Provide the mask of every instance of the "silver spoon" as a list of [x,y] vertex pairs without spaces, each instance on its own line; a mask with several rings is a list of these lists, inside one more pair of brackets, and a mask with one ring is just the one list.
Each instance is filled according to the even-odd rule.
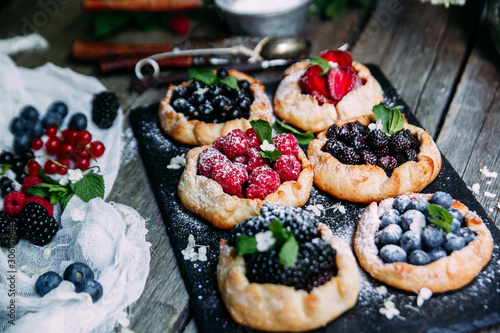
[[160,73],[160,67],[157,62],[157,60],[174,57],[189,55],[197,56],[202,55],[243,55],[249,57],[247,62],[257,62],[266,59],[293,59],[308,52],[310,46],[310,42],[300,37],[288,36],[281,36],[279,37],[267,37],[263,39],[252,49],[243,45],[239,45],[227,48],[214,48],[187,50],[180,50],[156,54],[143,59],[138,62],[135,67],[135,73],[138,79],[143,79],[142,68],[148,65],[153,68],[152,76],[157,77]]

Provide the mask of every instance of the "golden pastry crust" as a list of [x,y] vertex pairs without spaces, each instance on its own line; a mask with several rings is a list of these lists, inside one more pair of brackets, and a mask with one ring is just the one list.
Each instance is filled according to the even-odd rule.
[[[245,131],[251,127],[249,121],[255,119],[262,119],[267,121],[271,121],[272,113],[271,103],[265,92],[264,85],[260,82],[245,74],[236,70],[228,70],[229,75],[233,76],[239,80],[246,80],[251,84],[250,88],[253,94],[254,100],[250,107],[250,115],[248,119],[242,118],[231,120],[224,123],[206,123],[197,119],[188,120],[184,114],[176,112],[170,104],[175,85],[170,85],[165,96],[161,101],[158,113],[161,126],[165,133],[181,143],[200,146],[210,144],[216,139],[221,136],[225,136],[234,129],[241,129]],[[180,84],[180,86],[187,87],[191,81],[187,81]]]
[[320,223],[318,227],[324,240],[327,240],[336,251],[336,265],[338,269],[337,275],[320,287],[316,287],[309,293],[303,290],[297,290],[283,285],[250,283],[245,275],[246,271],[245,261],[242,256],[233,257],[233,249],[225,240],[221,240],[219,262],[217,268],[217,277],[219,288],[226,306],[236,322],[259,330],[272,331],[302,331],[314,329],[325,325],[355,305],[357,301],[360,288],[357,264],[350,248],[344,241],[333,235],[326,225]]
[[335,105],[327,103],[320,105],[313,96],[301,93],[301,89],[298,82],[310,63],[307,59],[293,65],[285,71],[284,76],[277,89],[273,102],[275,113],[286,122],[305,131],[310,131],[319,132],[324,130],[334,123],[339,121],[372,113],[372,107],[383,101],[383,93],[379,84],[371,74],[367,67],[357,62],[353,61],[352,65],[360,77],[366,81],[362,86],[350,92],[346,95]]
[[[322,190],[340,199],[356,202],[367,203],[397,196],[409,192],[419,192],[435,179],[439,173],[442,163],[441,155],[435,143],[429,133],[418,127],[405,123],[403,128],[408,130],[420,140],[421,146],[417,158],[417,162],[413,161],[406,162],[395,169],[389,178],[382,168],[374,165],[347,165],[342,163],[330,154],[321,150],[326,142],[326,131],[319,134],[317,138],[310,143],[307,153],[314,172],[314,183]],[[374,121],[374,115],[350,119],[343,122],[358,120],[365,126]]]
[[[452,207],[458,209],[464,217],[466,226],[477,233],[476,238],[462,249],[424,266],[418,266],[400,262],[387,264],[380,259],[374,238],[380,224],[379,218],[384,211],[392,207],[393,198],[382,201],[379,205],[372,203],[365,210],[358,224],[354,239],[354,247],[356,255],[361,265],[372,277],[396,288],[418,293],[422,287],[428,288],[434,293],[439,293],[459,289],[471,282],[481,271],[484,266],[488,263],[492,255],[493,245],[493,240],[490,232],[476,213],[471,211],[464,205],[457,200],[453,201]],[[422,198],[429,201],[433,194],[409,194],[409,198]]]
[[189,210],[199,215],[217,227],[224,229],[230,229],[240,222],[251,216],[259,216],[262,205],[266,202],[275,202],[284,205],[303,206],[307,201],[312,188],[313,176],[312,168],[304,152],[300,148],[297,157],[302,166],[302,170],[295,181],[289,181],[282,183],[276,191],[268,195],[264,200],[258,199],[246,199],[225,193],[220,184],[213,180],[201,175],[197,175],[198,165],[198,157],[200,152],[210,146],[204,146],[191,149],[186,156],[187,164],[178,184],[178,193],[182,203]]

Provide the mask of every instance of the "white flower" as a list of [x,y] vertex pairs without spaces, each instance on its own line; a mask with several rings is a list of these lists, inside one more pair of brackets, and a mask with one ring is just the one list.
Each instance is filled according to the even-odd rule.
[[72,211],[71,217],[72,221],[77,222],[82,222],[86,215],[86,212],[83,210],[76,208]]
[[337,62],[329,61],[328,62],[331,68],[335,68],[338,67],[338,63]]
[[199,255],[198,260],[201,261],[207,261],[207,257],[206,255],[208,246],[200,246],[199,251],[198,250]]
[[186,164],[185,154],[181,154],[183,155],[179,155],[172,158],[169,165],[166,167],[169,169],[178,169],[185,166]]
[[382,286],[377,287],[376,290],[379,295],[383,295],[387,293],[388,291],[386,287],[382,285]]
[[316,204],[314,205],[309,205],[305,208],[308,210],[311,210],[315,215],[320,216],[322,211],[325,210],[324,206],[321,204]]
[[257,244],[257,249],[259,252],[263,252],[268,250],[269,248],[275,244],[276,240],[273,236],[273,235],[272,231],[268,230],[269,231],[261,232],[256,234],[255,237]]
[[79,180],[83,178],[83,174],[81,170],[79,169],[74,169],[76,170],[70,169],[68,169],[68,178],[71,183],[75,183],[79,181]]
[[[198,260],[201,261],[207,261],[207,257],[206,255],[208,247],[209,246],[200,245],[196,245],[194,237],[191,233],[188,238],[188,243],[187,247],[183,250],[181,252],[184,258],[184,260],[189,260],[193,262]],[[199,252],[196,252],[195,248],[199,246]]]
[[417,299],[417,306],[420,307],[422,306],[424,302],[432,297],[433,293],[430,289],[424,287],[420,289]]
[[377,123],[370,123],[368,126],[369,129],[372,130],[377,130],[375,129],[383,130],[383,125],[381,121],[381,119],[380,119],[375,122]]
[[268,140],[264,140],[260,147],[262,151],[272,151],[276,150],[275,146],[267,141]]
[[396,316],[400,315],[400,311],[396,308],[394,303],[391,301],[392,297],[390,297],[384,301],[383,305],[384,306],[379,309],[379,313],[383,314],[384,315],[390,320]]
[[194,247],[196,246],[194,237],[191,233],[188,237],[188,243],[187,247]]
[[498,175],[497,172],[490,172],[486,166],[482,166],[484,167],[480,169],[480,171],[485,177],[490,178],[497,178]]

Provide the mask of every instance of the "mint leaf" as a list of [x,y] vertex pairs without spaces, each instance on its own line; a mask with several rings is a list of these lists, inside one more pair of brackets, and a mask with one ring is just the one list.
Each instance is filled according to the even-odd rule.
[[160,28],[160,24],[158,16],[156,13],[148,12],[133,12],[133,17],[136,22],[143,32],[149,32],[158,28]]
[[49,199],[50,204],[53,205],[59,201],[59,195],[58,197],[57,193],[51,193]]
[[94,34],[96,37],[106,35],[117,30],[126,24],[130,21],[131,17],[130,13],[124,12],[96,12],[94,15]]
[[271,151],[259,151],[260,156],[269,160],[270,164],[271,163],[277,160],[282,155],[280,151],[276,149],[277,150]]
[[286,133],[290,133],[294,135],[300,145],[307,145],[315,138],[314,133],[315,132],[310,131],[306,132],[302,132],[293,127],[278,120],[276,120],[273,125],[274,130],[278,133],[281,134]]
[[203,69],[197,68],[189,68],[188,71],[190,80],[195,79],[200,81],[206,84],[207,85],[211,85],[217,83],[218,79],[216,73],[210,70]]
[[373,107],[373,112],[377,121],[380,119],[383,126],[383,131],[389,136],[403,129],[405,117],[399,112],[400,106],[397,106],[391,109],[381,103]]
[[72,193],[67,193],[62,197],[60,198],[60,202],[62,206],[63,211],[64,210],[72,197],[73,197],[74,194]]
[[9,164],[0,164],[0,176],[4,175],[11,167],[11,165]]
[[50,196],[50,192],[45,188],[34,186],[32,187],[27,189],[27,192],[30,194],[42,197],[47,198]]
[[257,247],[257,242],[255,238],[256,237],[252,237],[245,235],[240,235],[237,239],[234,255],[237,256],[241,255],[252,254],[258,252]]
[[437,226],[438,226],[442,228],[448,233],[451,231],[450,228],[452,224],[453,218],[449,212],[446,209],[441,206],[434,204],[429,204],[428,207],[428,212],[431,216],[435,216],[438,218],[431,218],[430,221],[431,222]]
[[38,175],[44,183],[56,185],[59,185],[59,182],[51,177],[44,174],[43,171],[42,167],[41,166],[38,170]]
[[275,247],[279,247],[286,241],[289,236],[283,229],[282,223],[281,223],[280,219],[276,218],[271,221],[269,226],[269,230],[273,232],[273,236],[276,240],[276,242]]
[[85,202],[89,202],[92,199],[97,197],[104,198],[104,180],[102,175],[92,173],[86,175],[72,186],[74,189],[74,194],[76,195]]
[[288,268],[293,267],[296,261],[299,248],[295,238],[291,232],[291,236],[285,242],[282,246],[279,252],[279,263],[283,265],[284,267]]
[[317,64],[322,70],[321,74],[319,75],[324,75],[328,73],[331,68],[330,64],[327,60],[322,58],[318,56],[314,56],[309,59],[311,65]]
[[260,119],[255,119],[250,121],[250,123],[261,143],[261,144],[266,140],[270,143],[272,143],[272,129],[270,125],[267,121]]
[[333,19],[338,17],[341,13],[347,6],[347,0],[334,0],[326,7],[325,12],[326,17]]
[[233,89],[238,90],[239,88],[237,83],[237,79],[235,77],[231,76],[227,76],[227,77],[220,79],[220,83],[226,84],[228,86]]

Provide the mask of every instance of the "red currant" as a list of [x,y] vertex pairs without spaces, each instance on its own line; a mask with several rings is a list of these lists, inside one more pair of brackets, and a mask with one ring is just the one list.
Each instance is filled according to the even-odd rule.
[[75,168],[79,169],[84,170],[88,169],[90,165],[90,159],[86,158],[77,158],[75,166]]
[[57,127],[50,125],[52,126],[48,126],[45,130],[45,134],[49,137],[56,137],[58,132],[58,131]]
[[77,155],[83,158],[90,158],[91,156],[90,152],[89,151],[86,147],[85,147],[80,146],[76,147],[75,151]]
[[53,154],[57,152],[61,143],[60,139],[56,137],[49,137],[49,138],[45,144],[45,148],[49,153]]
[[43,146],[43,142],[41,138],[34,138],[31,142],[31,149],[35,151],[41,149]]
[[34,160],[32,160],[27,163],[28,173],[31,176],[35,176],[39,173],[38,172],[40,166],[39,163]]
[[90,153],[91,153],[93,157],[98,158],[102,156],[104,154],[105,148],[104,144],[100,141],[95,141],[90,143]]
[[68,156],[72,156],[75,152],[75,149],[73,145],[67,142],[62,142],[59,147],[58,152],[57,154],[60,159],[64,158]]
[[92,140],[92,136],[90,132],[86,130],[80,130],[79,132],[78,130],[76,137],[76,141],[77,145],[81,146],[85,146],[89,144]]
[[70,159],[67,157],[62,157],[64,158],[59,158],[57,161],[62,165],[66,166],[68,169],[70,166]]
[[62,132],[64,140],[70,143],[75,143],[76,141],[76,137],[78,132],[76,130],[72,129],[67,129]]
[[57,173],[61,175],[65,175],[68,171],[68,169],[63,167],[59,167]]
[[46,174],[56,174],[58,170],[58,168],[57,164],[50,160],[47,160],[44,165],[43,172]]

